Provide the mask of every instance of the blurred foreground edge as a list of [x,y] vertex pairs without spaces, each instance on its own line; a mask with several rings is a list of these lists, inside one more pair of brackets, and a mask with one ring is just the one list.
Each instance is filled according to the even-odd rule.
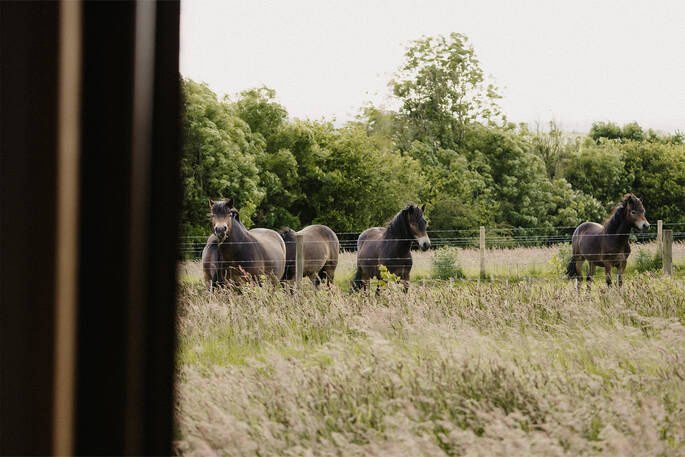
[[177,232],[180,89],[178,67],[180,9],[177,1],[92,2],[0,2],[0,371],[0,455],[168,455],[172,453],[176,238]]

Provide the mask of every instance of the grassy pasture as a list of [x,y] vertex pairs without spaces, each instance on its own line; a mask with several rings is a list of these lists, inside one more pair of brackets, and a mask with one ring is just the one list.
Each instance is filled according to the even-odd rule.
[[[211,293],[197,279],[197,264],[183,265],[178,317],[177,452],[186,455],[594,455],[685,455],[685,289],[682,281],[649,274],[630,274],[622,290],[608,289],[598,282],[591,290],[574,288],[569,282],[544,281],[443,283],[432,287],[413,286],[406,295],[393,283],[379,296],[348,293],[340,288],[318,291],[308,286],[292,295],[279,288],[248,286],[240,295],[224,290]],[[352,255],[342,255],[340,281],[348,278]],[[554,254],[542,248],[531,255],[545,256]],[[459,257],[467,272],[468,254]]]

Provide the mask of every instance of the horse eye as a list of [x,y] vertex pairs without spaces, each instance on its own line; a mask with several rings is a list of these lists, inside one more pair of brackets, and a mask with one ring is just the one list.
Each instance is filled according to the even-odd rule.
[[636,214],[636,211],[632,210],[631,213],[631,214],[635,215],[633,214]]

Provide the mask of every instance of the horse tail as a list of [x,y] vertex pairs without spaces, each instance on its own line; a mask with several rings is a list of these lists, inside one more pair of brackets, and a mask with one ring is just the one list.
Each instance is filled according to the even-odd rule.
[[566,269],[566,274],[569,279],[573,279],[577,277],[576,261],[575,257],[572,256]]
[[296,241],[296,232],[290,228],[286,227],[279,232],[279,233],[285,244],[286,253],[284,273],[281,280],[290,280],[294,279],[296,272],[296,258],[295,260],[296,253],[296,249],[295,245]]

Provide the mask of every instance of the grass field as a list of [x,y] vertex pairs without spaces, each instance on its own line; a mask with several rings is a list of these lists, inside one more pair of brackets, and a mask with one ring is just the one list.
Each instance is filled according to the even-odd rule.
[[[196,278],[196,264],[184,265],[179,295],[179,344],[177,382],[177,453],[188,455],[600,455],[685,455],[685,291],[682,280],[664,279],[657,275],[632,273],[620,290],[598,283],[589,290],[558,281],[482,282],[469,281],[425,287],[416,284],[405,294],[393,283],[381,295],[350,294],[339,288],[317,291],[308,286],[292,295],[279,288],[247,286],[240,295],[225,290],[211,293]],[[340,276],[348,275],[347,253],[342,260]],[[547,256],[544,249],[532,255]]]

